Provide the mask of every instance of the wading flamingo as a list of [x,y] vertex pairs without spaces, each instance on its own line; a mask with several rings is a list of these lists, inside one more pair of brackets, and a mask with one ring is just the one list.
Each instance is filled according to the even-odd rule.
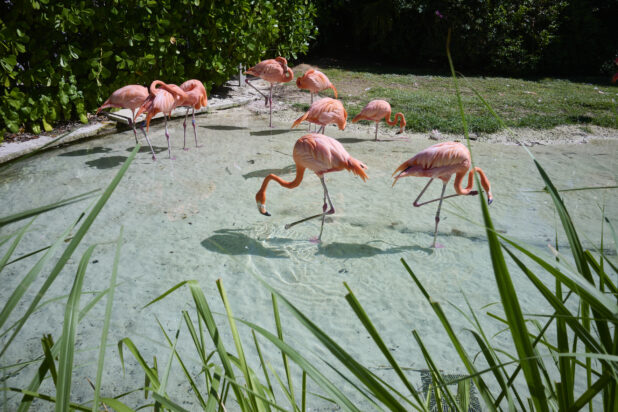
[[287,66],[287,60],[282,57],[276,57],[278,58],[265,60],[250,68],[244,73],[259,77],[264,80],[268,81],[270,84],[270,88],[269,95],[267,96],[254,86],[251,84],[249,79],[245,79],[246,83],[260,93],[265,99],[265,106],[270,105],[270,114],[269,127],[272,127],[272,92],[274,83],[284,83],[293,80],[294,76],[292,69]]
[[127,85],[113,92],[110,96],[97,110],[96,114],[98,115],[101,110],[107,108],[126,108],[130,109],[132,113],[132,117],[130,120],[134,133],[136,143],[138,143],[137,134],[135,126],[135,110],[139,108],[148,96],[148,90],[146,87],[139,85]]
[[306,120],[309,122],[323,126],[316,132],[324,134],[325,126],[333,123],[337,125],[340,130],[345,130],[347,118],[347,113],[342,103],[338,100],[330,98],[323,98],[312,103],[309,109],[305,114],[294,121],[292,128],[298,126],[301,122]]
[[405,129],[406,123],[403,113],[398,112],[392,122],[390,118],[391,114],[391,107],[389,103],[383,100],[373,100],[368,103],[358,115],[353,118],[352,122],[355,123],[361,120],[370,120],[376,122],[375,137],[375,141],[377,141],[377,135],[379,122],[383,119],[387,122],[386,123],[392,126],[396,125],[399,118],[400,124],[400,129],[396,134],[402,133]]
[[[187,98],[187,94],[176,85],[171,84],[167,84],[159,80],[156,80],[151,83],[149,90],[149,95],[139,109],[136,115],[137,116],[145,112],[147,115],[146,119],[147,131],[149,130],[149,123],[153,116],[160,112],[164,113],[165,125],[165,135],[167,140],[169,157],[173,160],[171,156],[170,135],[169,136],[167,117],[171,115],[172,110]],[[155,154],[153,149],[153,160],[157,160]]]
[[[461,195],[477,195],[479,191],[472,191],[474,171],[479,174],[482,186],[487,193],[488,204],[492,203],[493,199],[489,181],[481,168],[475,167],[468,172],[471,165],[471,154],[465,145],[455,142],[443,142],[426,148],[399,166],[393,175],[397,174],[394,179],[393,187],[399,178],[410,176],[429,177],[429,181],[412,204],[417,207],[439,200],[438,208],[435,217],[435,229],[432,247],[436,247],[436,241],[442,200]],[[443,186],[440,198],[434,199],[419,203],[421,197],[435,178],[443,180]],[[454,183],[456,194],[444,196],[445,190],[452,174],[456,175]],[[462,182],[467,172],[468,174],[468,183],[466,188],[462,188]]]
[[276,175],[270,174],[265,178],[260,189],[256,195],[256,199],[258,210],[262,215],[271,216],[266,210],[265,203],[266,198],[265,194],[268,183],[273,179],[282,186],[289,189],[297,187],[302,181],[306,169],[312,170],[319,178],[323,186],[324,194],[323,212],[319,214],[305,218],[289,224],[285,225],[286,229],[305,221],[316,218],[321,217],[322,221],[318,242],[321,238],[325,217],[335,212],[324,181],[324,174],[347,169],[360,177],[365,181],[368,177],[365,172],[366,165],[356,159],[352,158],[338,141],[322,134],[312,133],[303,136],[296,142],[293,151],[293,159],[296,165],[296,178],[289,183]]
[[192,122],[196,147],[198,147],[196,130],[195,111],[207,106],[207,94],[202,82],[194,79],[186,81],[179,86],[186,93],[187,97],[178,106],[188,106],[183,125],[184,131],[184,139],[183,150],[189,150],[186,146],[186,124],[189,111],[192,107]]

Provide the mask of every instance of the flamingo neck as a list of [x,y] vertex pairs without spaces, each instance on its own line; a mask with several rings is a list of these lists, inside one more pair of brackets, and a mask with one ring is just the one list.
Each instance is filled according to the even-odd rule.
[[294,76],[293,70],[291,68],[287,67],[287,69],[284,75],[286,82],[292,80]]
[[304,177],[305,167],[296,164],[296,176],[294,180],[289,182],[274,174],[269,174],[264,180],[260,189],[256,195],[256,201],[258,205],[258,208],[263,208],[265,212],[265,206],[266,197],[265,195],[268,184],[272,180],[276,181],[279,185],[289,189],[292,189],[300,185]]
[[397,113],[392,121],[390,120],[391,112],[389,112],[387,117],[385,119],[386,123],[392,126],[396,125],[399,121],[401,123],[401,127],[404,127],[406,124],[405,119],[402,113]]
[[470,193],[473,186],[473,176],[475,172],[478,173],[481,181],[481,185],[487,193],[489,198],[492,199],[490,184],[488,179],[481,168],[475,166],[468,174],[468,180],[466,188],[462,188],[462,183],[465,176],[466,172],[457,173],[456,178],[454,184],[455,192],[461,195],[466,195]]

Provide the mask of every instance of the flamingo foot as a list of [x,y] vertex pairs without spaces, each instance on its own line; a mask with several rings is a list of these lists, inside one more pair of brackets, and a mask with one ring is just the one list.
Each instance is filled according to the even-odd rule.
[[432,248],[439,249],[445,248],[445,246],[437,242],[431,246]]
[[152,160],[155,161],[157,160],[155,155],[153,153],[152,158]]
[[312,237],[309,239],[310,243],[316,244],[320,244],[321,243],[321,239],[319,237],[315,236],[316,237]]
[[188,151],[191,149],[187,148],[183,148],[184,151]]

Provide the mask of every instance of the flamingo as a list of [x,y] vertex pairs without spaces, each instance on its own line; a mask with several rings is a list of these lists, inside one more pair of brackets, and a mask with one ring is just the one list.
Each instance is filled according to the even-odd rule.
[[196,147],[198,147],[196,130],[195,111],[207,105],[207,94],[202,82],[198,80],[192,79],[193,80],[188,80],[181,84],[180,87],[186,94],[187,98],[183,100],[179,106],[188,106],[183,125],[184,131],[184,139],[183,150],[189,150],[186,146],[186,126],[189,110],[193,107],[192,116],[192,122],[194,133]]
[[368,177],[365,172],[366,165],[358,160],[351,157],[341,144],[336,139],[320,134],[312,133],[303,136],[296,141],[293,151],[293,158],[296,165],[296,178],[289,183],[275,174],[269,174],[264,180],[261,187],[256,196],[258,211],[265,216],[270,216],[265,207],[265,194],[268,183],[273,179],[282,186],[289,189],[297,187],[302,181],[306,169],[312,170],[319,178],[323,186],[324,194],[323,212],[285,225],[286,230],[297,224],[318,217],[322,218],[320,233],[317,239],[321,239],[324,224],[325,216],[335,213],[324,179],[326,173],[338,171],[345,169],[357,175],[365,181]]
[[352,122],[355,123],[361,120],[370,120],[376,122],[375,137],[375,141],[378,141],[377,135],[379,122],[383,119],[391,126],[396,125],[399,118],[400,124],[400,129],[396,134],[402,133],[405,129],[406,123],[404,115],[400,112],[396,114],[392,122],[390,118],[391,114],[391,106],[386,100],[372,100],[366,105],[358,115],[353,118]]
[[146,87],[139,85],[127,85],[113,92],[110,96],[97,110],[96,114],[98,115],[101,110],[107,108],[126,108],[130,109],[132,113],[132,117],[130,120],[134,133],[136,143],[138,143],[137,134],[135,126],[135,110],[139,108],[148,96],[148,90]]
[[346,126],[347,112],[340,101],[330,98],[323,98],[312,103],[309,109],[305,114],[294,121],[292,128],[293,128],[300,124],[301,122],[306,120],[312,123],[318,124],[322,126],[318,131],[318,133],[324,133],[325,127],[328,124],[334,123],[338,126],[340,130],[344,130]]
[[279,57],[262,61],[256,65],[248,69],[245,73],[258,77],[269,82],[270,86],[269,96],[264,95],[261,91],[251,84],[249,79],[245,79],[246,83],[257,91],[261,95],[265,98],[265,106],[270,104],[270,114],[269,127],[272,127],[272,92],[274,83],[284,83],[293,80],[294,76],[292,69],[287,66],[287,61],[284,57]]
[[325,74],[317,70],[313,69],[309,69],[303,76],[296,79],[296,84],[299,89],[304,89],[310,91],[311,99],[311,103],[313,103],[313,94],[328,89],[332,89],[334,93],[335,98],[338,98],[337,90]]
[[[429,181],[412,204],[417,207],[439,200],[438,208],[435,217],[435,227],[433,243],[431,247],[436,247],[436,242],[441,205],[444,199],[462,195],[477,195],[479,191],[472,191],[474,171],[479,174],[482,186],[487,193],[488,204],[494,202],[489,181],[481,168],[475,167],[469,171],[467,188],[462,188],[462,182],[471,165],[471,157],[468,148],[459,142],[443,142],[431,146],[423,150],[399,166],[392,175],[398,174],[394,177],[393,187],[400,178],[409,176],[430,177]],[[421,197],[435,178],[440,178],[443,182],[442,195],[438,198],[419,203]],[[444,196],[445,190],[452,174],[456,175],[454,183],[456,194]]]
[[[136,116],[138,116],[142,113],[147,112],[146,123],[148,132],[150,121],[154,115],[160,112],[164,113],[165,125],[165,133],[167,140],[169,157],[173,160],[171,156],[170,137],[168,130],[167,117],[171,115],[172,110],[187,99],[187,94],[181,88],[176,85],[171,84],[167,84],[159,80],[156,80],[151,83],[149,90],[149,95],[139,109]],[[153,149],[153,160],[156,160],[155,154]]]

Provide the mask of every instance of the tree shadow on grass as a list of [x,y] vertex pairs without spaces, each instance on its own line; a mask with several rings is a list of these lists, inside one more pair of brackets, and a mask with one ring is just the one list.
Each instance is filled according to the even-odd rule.
[[81,149],[63,153],[59,154],[59,156],[66,157],[73,157],[84,156],[94,154],[103,154],[112,151],[112,149],[103,147],[94,147],[96,148],[85,149]]
[[280,169],[264,169],[258,170],[242,175],[244,179],[255,178],[263,178],[267,176],[272,173],[278,175],[282,175],[289,174],[295,172],[296,168],[295,164],[292,164]]
[[117,167],[124,163],[128,157],[124,156],[110,156],[106,157],[102,157],[98,159],[90,161],[85,162],[89,167],[93,167],[101,170],[104,169],[109,169]]
[[216,234],[204,239],[200,244],[207,250],[218,253],[230,255],[253,255],[271,258],[287,258],[287,253],[280,249],[266,247],[260,242],[250,237],[236,231],[228,229],[215,230]]

